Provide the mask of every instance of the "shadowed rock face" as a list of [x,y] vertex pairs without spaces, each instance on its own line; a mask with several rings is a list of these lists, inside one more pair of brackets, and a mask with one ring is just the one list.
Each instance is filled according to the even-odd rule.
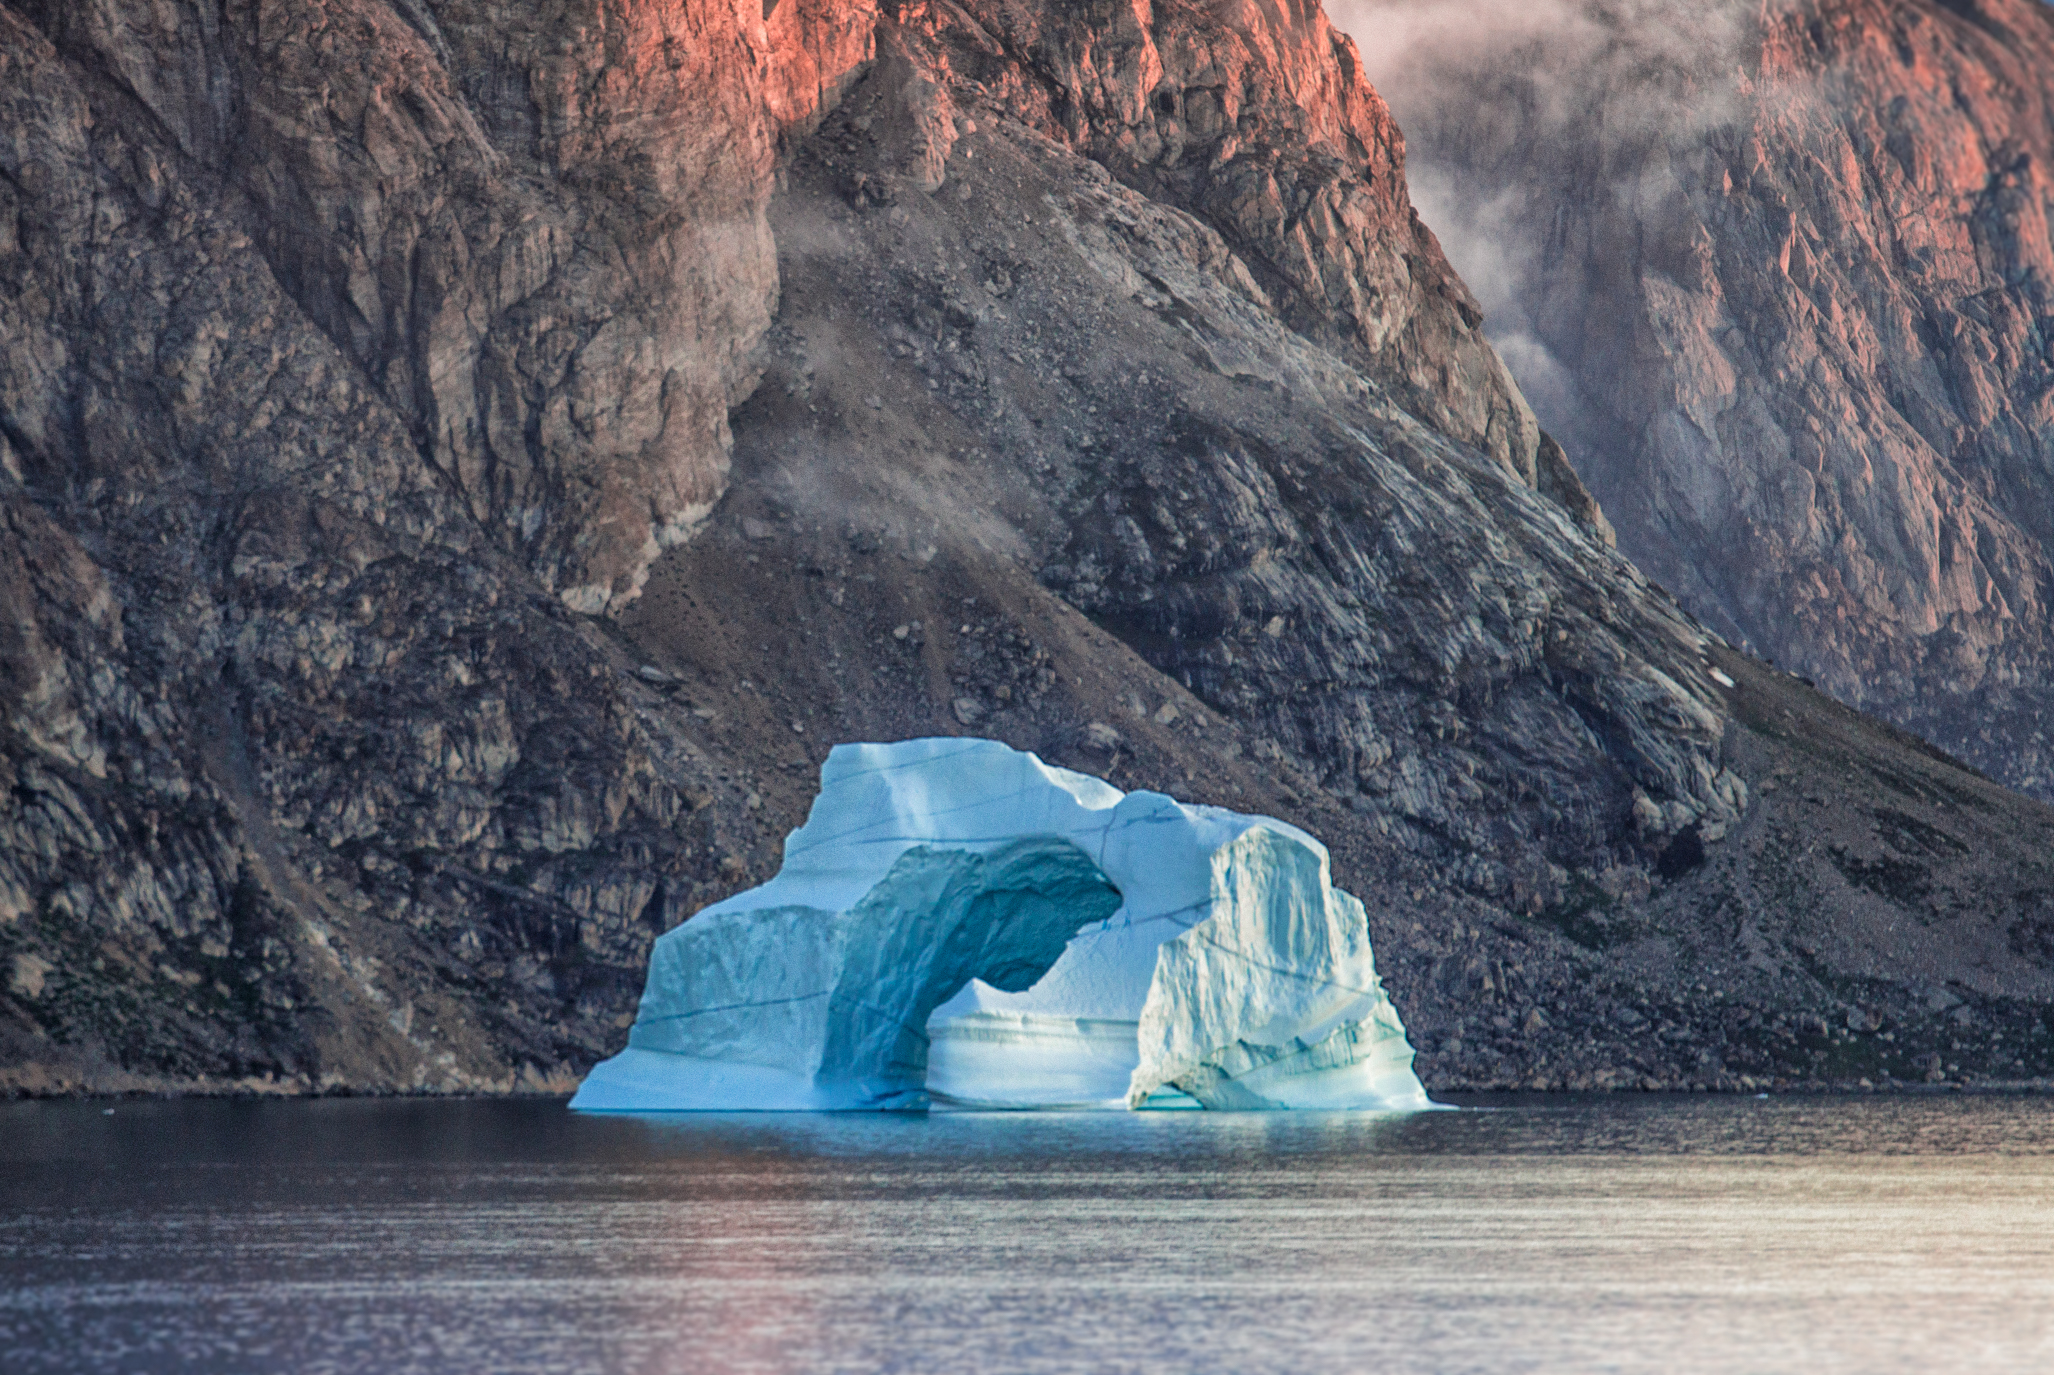
[[1890,4],[1821,0],[1770,4],[1475,7],[1405,1],[1344,11],[1410,133],[1432,213],[1467,230],[1455,255],[1488,297],[1497,334],[1620,532],[1623,548],[1710,624],[1813,677],[1836,696],[1910,726],[2014,785],[2054,796],[2048,712],[2054,689],[2054,239],[2054,10],[2033,0]]
[[[2046,812],[1976,781],[1958,817],[1916,779],[1893,809],[1957,837],[1965,856],[1909,858],[1925,879],[1853,881],[1903,857],[1866,831],[1853,791],[1907,747],[1855,717],[1810,786],[1845,820],[1848,864],[1730,847],[1774,807],[1752,790],[1805,743],[1745,724],[1711,664],[1746,686],[1749,672],[1606,545],[1603,517],[1532,422],[1401,184],[1402,145],[1348,45],[1312,10],[957,8],[432,0],[62,5],[6,0],[0,34],[0,1081],[20,1090],[210,1085],[452,1090],[558,1086],[621,1043],[651,942],[689,914],[771,872],[828,743],[976,732],[1139,786],[1291,818],[1332,843],[1339,879],[1364,898],[1408,1023],[1429,1032],[1442,1082],[1572,1081],[1613,1063],[1665,1082],[1732,1074],[1604,1019],[1617,1004],[1684,1009],[1695,971],[1744,944],[1765,1016],[1844,1014],[1851,968],[1889,990],[1955,979],[1978,1017],[2048,993],[2031,858],[2054,850]],[[1729,899],[1787,861],[1847,931],[1881,932],[1916,906],[1940,934],[1886,958],[1814,939],[1801,962],[1774,896],[1736,936]],[[1825,708],[1771,674],[1755,690],[1779,710]]]

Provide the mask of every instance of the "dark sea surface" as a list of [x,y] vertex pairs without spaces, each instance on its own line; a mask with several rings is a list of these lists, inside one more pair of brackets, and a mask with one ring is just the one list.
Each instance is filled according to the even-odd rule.
[[747,1372],[1845,1372],[2054,1371],[2054,1099],[1962,1096],[1756,1099],[1633,1096],[1498,1101],[1487,1109],[1403,1117],[1285,1114],[580,1117],[549,1101],[163,1101],[0,1104],[0,1371]]

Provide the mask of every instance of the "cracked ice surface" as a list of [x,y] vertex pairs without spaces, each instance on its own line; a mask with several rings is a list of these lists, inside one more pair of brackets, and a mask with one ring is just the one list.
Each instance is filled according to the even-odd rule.
[[629,1048],[592,1070],[572,1106],[613,1111],[970,1107],[1420,1108],[1428,1106],[1399,1017],[1379,984],[1361,903],[1332,885],[1326,848],[1289,824],[1113,787],[989,740],[932,739],[836,747],[822,769],[822,790],[772,881],[708,908],[658,941]]

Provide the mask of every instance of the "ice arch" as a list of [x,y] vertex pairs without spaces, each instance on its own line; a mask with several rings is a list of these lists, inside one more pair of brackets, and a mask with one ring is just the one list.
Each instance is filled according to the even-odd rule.
[[592,1110],[897,1108],[937,1104],[976,1107],[1420,1108],[1427,1105],[1400,1022],[1377,978],[1362,904],[1332,886],[1326,849],[1295,826],[1141,792],[1130,794],[989,740],[919,740],[835,748],[807,823],[787,839],[785,865],[771,882],[713,906],[658,941],[628,1049],[592,1070],[572,1106]]
[[708,912],[680,927],[654,950],[641,1014],[630,1037],[631,1051],[581,1088],[578,1107],[621,1106],[610,1098],[624,1091],[634,1106],[804,1110],[918,1106],[925,1100],[929,1014],[975,978],[997,989],[1027,990],[1055,964],[1081,925],[1103,921],[1121,906],[1121,896],[1087,855],[1065,839],[1030,837],[986,855],[921,846],[905,850],[878,883],[845,913],[800,905]]

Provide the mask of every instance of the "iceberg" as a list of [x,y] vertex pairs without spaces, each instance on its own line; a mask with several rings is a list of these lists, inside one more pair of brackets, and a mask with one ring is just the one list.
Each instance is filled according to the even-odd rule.
[[1413,1049],[1376,973],[1363,904],[1332,884],[1327,849],[1296,826],[1142,791],[1129,793],[995,741],[951,738],[836,746],[822,768],[820,792],[772,881],[712,905],[657,941],[628,1047],[587,1075],[570,1106],[583,1111],[1140,1108],[1417,1110],[1432,1106],[1412,1069]]

